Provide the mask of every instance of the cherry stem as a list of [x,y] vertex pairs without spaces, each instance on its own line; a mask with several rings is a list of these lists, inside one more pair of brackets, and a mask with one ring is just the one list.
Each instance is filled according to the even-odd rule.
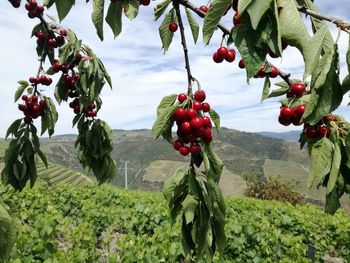
[[334,17],[330,17],[314,11],[309,9],[306,5],[302,5],[304,6],[299,6],[296,8],[300,11],[299,12],[309,15],[318,19],[323,20],[330,22],[334,24],[340,29],[348,33],[350,33],[349,31],[350,27],[350,24],[345,22],[341,19],[336,18]]
[[173,0],[173,4],[176,14],[179,26],[181,38],[181,43],[183,47],[185,63],[185,67],[187,72],[188,86],[188,95],[191,96],[192,96],[193,92],[192,91],[192,81],[193,79],[190,67],[188,52],[184,30],[180,9],[179,5],[181,0]]

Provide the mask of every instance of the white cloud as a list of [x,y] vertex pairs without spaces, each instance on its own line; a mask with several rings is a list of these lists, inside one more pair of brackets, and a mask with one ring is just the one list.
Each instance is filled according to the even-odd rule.
[[[164,56],[161,50],[161,44],[158,34],[158,27],[161,21],[153,22],[153,7],[141,7],[138,17],[132,21],[123,18],[123,32],[115,41],[107,25],[105,29],[105,40],[101,43],[96,34],[90,18],[91,10],[91,4],[78,3],[62,24],[71,27],[83,41],[93,48],[96,53],[104,62],[113,79],[114,89],[106,88],[102,94],[104,104],[99,116],[107,121],[115,129],[150,128],[155,117],[156,108],[158,103],[163,96],[174,93],[185,92],[187,88],[187,79],[184,67],[182,48],[178,31],[175,35],[169,51]],[[220,44],[221,33],[217,30],[209,46],[204,48],[200,38],[198,44],[194,45],[188,27],[186,29],[192,73],[200,82],[207,94],[208,102],[221,113],[222,126],[248,131],[286,131],[295,128],[280,126],[277,121],[279,109],[279,104],[276,99],[260,104],[263,81],[252,79],[250,87],[246,82],[244,71],[238,68],[238,57],[234,63],[215,64],[211,57]],[[3,37],[0,43],[0,48],[2,95],[0,99],[0,136],[4,136],[7,128],[13,119],[21,117],[21,113],[17,109],[17,105],[13,103],[13,94],[17,86],[16,81],[20,79],[25,79],[36,73],[38,65],[35,50],[35,39],[29,39],[31,29],[38,21],[28,19],[24,8],[18,9],[10,8],[7,1],[1,1],[0,8],[7,11],[1,13],[0,20],[0,32]],[[293,78],[301,78],[303,71],[303,61],[301,56],[295,48],[288,48],[282,61],[274,58],[273,63],[287,72],[291,73]],[[71,120],[74,116],[66,103],[59,107],[60,118],[56,130],[56,134],[71,133],[76,131],[71,128]],[[338,0],[337,5],[331,5],[325,0],[320,0],[316,3],[321,4],[321,9],[330,13],[334,16],[343,15],[349,20],[349,14],[340,10],[349,10],[350,6],[347,0]],[[343,34],[339,40],[340,49],[343,62],[348,41],[347,35]],[[229,27],[232,23],[230,14],[222,20]],[[341,111],[349,118],[346,108],[342,106]],[[337,30],[332,28],[332,35],[336,38]],[[55,11],[53,7],[48,13],[55,16]],[[54,88],[48,88],[47,92],[52,95]],[[347,96],[343,106],[350,102]],[[199,5],[203,3],[199,1],[193,1]],[[342,77],[346,73],[343,66]]]

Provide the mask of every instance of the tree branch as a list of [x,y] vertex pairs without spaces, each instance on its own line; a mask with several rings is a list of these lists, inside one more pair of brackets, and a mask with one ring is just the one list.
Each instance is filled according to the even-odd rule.
[[340,19],[334,17],[330,17],[319,13],[309,9],[306,5],[302,5],[304,6],[298,6],[298,10],[303,13],[309,15],[318,19],[327,21],[332,23],[336,25],[340,29],[349,33],[350,25],[349,23],[347,23]]
[[188,84],[188,95],[192,96],[191,95],[193,94],[192,89],[192,81],[193,79],[190,67],[188,52],[184,30],[184,28],[181,15],[179,6],[180,2],[179,0],[173,0],[173,4],[176,14],[179,26],[181,38],[181,43],[183,47],[185,62],[185,67],[187,72]]

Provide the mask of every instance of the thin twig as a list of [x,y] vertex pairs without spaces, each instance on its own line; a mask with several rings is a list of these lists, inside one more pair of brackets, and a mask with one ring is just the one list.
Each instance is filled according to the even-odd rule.
[[185,63],[185,67],[187,72],[188,84],[188,95],[192,96],[192,81],[193,79],[190,67],[188,52],[184,30],[184,28],[183,24],[180,10],[179,5],[180,4],[179,0],[174,0],[173,3],[173,4],[176,14],[179,26],[181,37],[181,43],[183,47]]
[[349,33],[350,25],[350,24],[345,22],[341,19],[324,15],[309,9],[306,5],[302,6],[299,6],[297,7],[299,11],[305,14],[309,15],[318,19],[327,21],[332,23],[336,25],[340,29]]

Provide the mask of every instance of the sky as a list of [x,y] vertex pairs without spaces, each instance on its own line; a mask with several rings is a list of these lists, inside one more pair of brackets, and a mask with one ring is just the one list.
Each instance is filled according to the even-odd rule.
[[[91,3],[85,4],[83,0],[78,2],[62,23],[63,26],[71,28],[85,44],[89,45],[104,63],[112,78],[113,90],[105,86],[102,95],[103,105],[98,116],[107,121],[113,129],[136,129],[151,128],[156,116],[156,107],[163,96],[187,91],[187,77],[185,69],[179,31],[175,33],[173,41],[168,52],[163,55],[158,29],[161,22],[153,20],[153,7],[160,1],[156,0],[147,7],[141,6],[138,17],[131,21],[123,16],[123,32],[115,40],[109,28],[105,23],[105,39],[102,43],[97,36],[91,20]],[[279,98],[260,102],[264,79],[252,79],[249,86],[246,82],[245,72],[238,68],[239,57],[232,63],[215,64],[212,60],[212,55],[220,45],[222,33],[217,30],[208,46],[203,45],[201,32],[197,45],[194,44],[187,24],[185,30],[187,38],[192,74],[201,84],[207,95],[207,102],[221,115],[221,126],[249,132],[269,131],[282,132],[293,130],[301,130],[301,126],[282,126],[277,121],[280,107]],[[6,1],[0,1],[0,70],[1,86],[0,107],[0,137],[4,137],[8,126],[16,119],[23,116],[12,99],[18,86],[17,81],[22,79],[26,80],[37,72],[38,64],[35,48],[36,40],[30,38],[32,27],[38,23],[37,19],[29,19],[24,8],[15,9]],[[269,60],[285,72],[291,73],[292,77],[302,79],[303,69],[303,59],[295,48],[288,47],[283,54],[283,58]],[[346,21],[350,21],[350,0],[337,0],[336,2],[327,0],[316,0],[323,13],[330,16],[342,18]],[[66,102],[57,107],[59,114],[55,135],[76,133],[76,128],[72,128],[73,113]],[[345,55],[348,43],[348,34],[342,33],[339,40],[341,59],[341,77],[346,75]],[[341,114],[349,120],[349,97],[347,94],[336,113]],[[233,10],[221,21],[228,27],[232,26]],[[45,89],[45,95],[53,96],[54,85]],[[338,32],[335,26],[329,25],[335,40]],[[55,7],[45,13],[57,17]],[[191,1],[196,5],[203,5],[207,1]],[[202,25],[202,20],[196,16],[197,21]],[[272,83],[280,82],[276,78]]]

